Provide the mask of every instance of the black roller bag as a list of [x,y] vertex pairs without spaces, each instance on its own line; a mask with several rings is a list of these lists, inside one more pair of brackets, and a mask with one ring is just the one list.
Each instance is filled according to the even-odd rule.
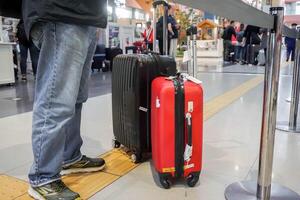
[[92,69],[93,73],[95,69],[99,71],[103,68],[103,63],[105,60],[106,56],[105,45],[104,45],[100,44],[102,45],[97,45],[94,57],[93,58]]
[[113,130],[115,138],[114,144],[116,149],[122,144],[133,152],[132,157],[133,162],[140,162],[142,158],[142,154],[151,151],[150,137],[151,127],[150,119],[151,91],[151,83],[153,79],[159,76],[172,76],[176,75],[176,63],[173,58],[166,56],[161,56],[153,54],[133,54],[131,55],[119,55],[114,60],[112,78],[112,98]]
[[113,47],[115,48],[107,48],[105,49],[106,53],[106,57],[105,66],[102,70],[104,72],[108,72],[110,70],[112,71],[113,62],[116,56],[123,54],[123,50],[122,49],[118,47]]

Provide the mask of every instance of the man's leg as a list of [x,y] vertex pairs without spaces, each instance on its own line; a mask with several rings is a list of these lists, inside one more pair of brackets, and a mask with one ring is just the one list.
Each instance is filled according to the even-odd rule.
[[173,38],[172,46],[173,44],[172,52],[173,50],[172,55],[175,59],[177,55],[177,48],[178,40],[176,37],[174,40]]
[[292,48],[291,53],[292,54],[291,57],[291,61],[294,61],[295,59],[295,48],[296,47]]
[[64,155],[64,161],[63,165],[68,165],[74,163],[79,160],[80,160],[82,156],[80,150],[83,142],[81,136],[80,132],[81,122],[81,115],[82,107],[83,103],[87,101],[88,97],[88,83],[90,75],[90,69],[92,62],[92,61],[96,47],[96,34],[94,40],[90,45],[87,57],[86,58],[81,78],[80,86],[78,95],[75,108],[75,113],[69,123],[65,130],[66,136]]
[[20,66],[21,70],[22,78],[25,80],[27,72],[27,63],[28,51],[28,47],[25,46],[21,44],[19,45],[20,47]]
[[291,48],[289,47],[287,47],[286,61],[287,63],[289,60],[291,52]]
[[160,39],[159,42],[159,47],[160,55],[163,55],[164,54],[163,49],[163,40]]
[[69,24],[47,22],[43,25],[36,25],[31,32],[31,35],[36,44],[40,42],[41,49],[38,67],[34,107],[33,112],[33,124],[32,141],[34,157],[34,162],[30,171],[29,176],[30,183],[34,188],[54,181],[60,179],[60,173],[62,166],[66,138],[65,129],[75,113],[75,106],[78,94],[84,65],[88,52],[89,47],[93,39],[89,36],[96,33],[95,28],[90,28],[85,26],[67,25]]

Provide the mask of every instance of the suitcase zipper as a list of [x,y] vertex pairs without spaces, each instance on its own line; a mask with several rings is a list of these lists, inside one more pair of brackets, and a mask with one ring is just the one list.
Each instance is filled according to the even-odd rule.
[[184,85],[183,80],[179,78],[174,78],[173,81],[175,89],[175,177],[178,178],[182,177],[184,170],[184,150],[185,136],[184,138],[185,132],[185,116],[184,111],[185,113],[185,108],[184,101],[185,103],[184,90]]

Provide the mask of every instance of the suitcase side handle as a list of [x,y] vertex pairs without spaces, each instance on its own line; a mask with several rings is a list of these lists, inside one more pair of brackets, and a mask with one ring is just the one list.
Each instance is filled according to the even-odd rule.
[[184,156],[184,160],[188,162],[191,160],[192,154],[192,116],[190,112],[189,111],[186,115],[186,119],[187,133],[188,133],[187,135],[188,139],[187,137],[187,143],[185,149]]

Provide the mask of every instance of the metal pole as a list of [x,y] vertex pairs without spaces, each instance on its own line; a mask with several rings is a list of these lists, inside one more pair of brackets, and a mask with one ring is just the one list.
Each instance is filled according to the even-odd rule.
[[275,16],[276,20],[275,29],[271,31],[271,34],[269,38],[269,48],[267,56],[267,66],[265,69],[265,84],[264,101],[261,138],[260,159],[258,176],[257,197],[264,200],[270,199],[271,190],[273,159],[275,136],[276,121],[277,109],[278,87],[279,83],[280,65],[281,61],[281,45],[282,37],[283,21],[284,11],[283,7],[275,7],[271,9],[271,14]]
[[155,4],[153,7],[153,14],[152,12],[153,16],[153,51],[156,52],[157,50],[157,46],[156,31],[156,27],[157,29],[156,25],[157,23],[156,16],[157,18],[156,13],[157,6]]
[[2,18],[0,15],[0,41],[3,42],[4,42],[3,37],[3,27],[2,22]]
[[163,47],[164,55],[168,55],[168,21],[167,23],[168,19],[167,21],[168,17],[168,6],[166,5],[164,5],[164,13],[163,28],[164,26],[163,31]]
[[281,45],[283,21],[284,10],[283,7],[274,7],[270,10],[272,15],[274,15],[275,19],[274,29],[271,31],[268,44],[267,63],[265,70],[265,76],[264,97],[263,110],[261,134],[259,167],[258,178],[258,182],[248,181],[234,183],[227,187],[225,191],[225,196],[227,200],[294,200],[299,200],[300,196],[296,193],[285,187],[275,184],[271,186],[272,182],[272,176],[273,158],[275,135],[278,91],[279,79],[281,52]]
[[192,47],[193,54],[192,52],[193,56],[193,64],[192,66],[193,70],[193,77],[195,77],[195,71],[197,67],[197,33],[193,32],[193,36]]
[[299,99],[300,79],[300,41],[298,38],[296,44],[296,49],[293,73],[292,88],[291,101],[290,110],[289,121],[278,122],[277,125],[277,129],[280,130],[288,132],[296,133],[300,133],[300,126],[297,122],[298,117]]
[[299,103],[299,98],[300,80],[300,75],[299,62],[300,55],[299,51],[300,41],[299,39],[297,39],[296,46],[296,51],[294,65],[294,75],[293,80],[294,78],[292,89],[293,93],[292,94],[291,102],[290,117],[290,121],[289,123],[290,127],[296,128],[297,124],[298,109]]
[[[190,35],[191,35],[190,31],[190,27],[189,30],[187,32],[187,47],[188,55],[191,56],[191,43],[190,45],[191,41],[191,37]],[[191,61],[190,59],[187,63],[187,72],[190,76],[191,75],[190,73],[191,65]]]

